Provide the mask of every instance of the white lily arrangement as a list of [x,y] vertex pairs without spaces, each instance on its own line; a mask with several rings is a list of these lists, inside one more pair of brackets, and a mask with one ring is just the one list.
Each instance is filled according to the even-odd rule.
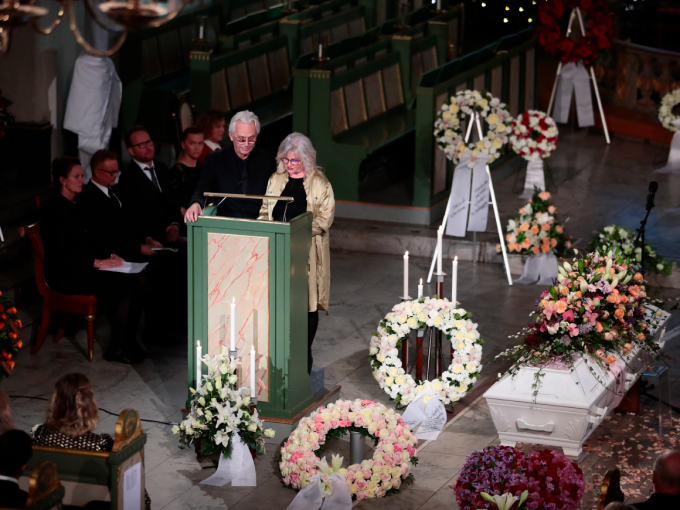
[[237,388],[238,380],[236,373],[239,361],[223,353],[213,356],[207,355],[202,358],[202,362],[208,367],[208,375],[203,377],[201,388],[197,390],[190,388],[192,393],[191,410],[188,416],[180,424],[173,426],[172,433],[180,435],[180,443],[182,447],[192,446],[197,439],[200,443],[200,453],[205,454],[220,452],[227,458],[231,457],[233,435],[237,432],[244,442],[255,449],[258,454],[264,454],[264,437],[274,437],[274,429],[263,429],[263,421],[258,418],[257,410],[250,412],[251,398],[247,395],[249,388],[245,387]]
[[509,493],[501,495],[496,495],[492,496],[485,492],[481,492],[480,494],[484,499],[497,505],[499,510],[510,510],[514,503],[519,500],[519,504],[516,510],[519,510],[522,506],[528,497],[528,490],[525,490],[519,498]]

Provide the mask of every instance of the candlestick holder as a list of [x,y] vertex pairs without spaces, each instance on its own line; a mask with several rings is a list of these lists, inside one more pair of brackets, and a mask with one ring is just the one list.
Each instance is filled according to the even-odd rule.
[[322,57],[319,57],[318,55],[312,58],[316,62],[320,62],[318,63],[329,61],[330,59],[331,58],[326,56]]
[[254,413],[254,412],[257,408],[257,397],[249,397],[251,398],[250,409],[251,417]]
[[407,296],[400,296],[400,298],[402,301],[406,301],[414,299],[410,296],[406,295]]
[[238,359],[238,354],[237,350],[231,350],[231,349],[227,352],[229,352],[229,357],[234,359]]

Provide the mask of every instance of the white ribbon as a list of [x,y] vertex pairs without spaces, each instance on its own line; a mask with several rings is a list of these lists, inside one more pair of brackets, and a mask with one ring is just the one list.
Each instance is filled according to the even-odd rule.
[[558,268],[557,259],[553,253],[549,252],[529,257],[525,264],[522,276],[513,283],[527,284],[550,285],[552,284],[553,279],[557,278]]
[[543,159],[539,157],[538,159],[528,161],[524,189],[523,193],[518,197],[523,199],[532,198],[535,186],[541,191],[545,191],[545,185],[544,166]]
[[670,122],[675,126],[676,130],[671,141],[668,161],[666,166],[655,171],[655,173],[675,173],[680,172],[680,119],[676,119]]
[[318,510],[323,506],[323,510],[350,510],[352,507],[352,496],[349,488],[347,485],[345,477],[335,471],[329,476],[328,481],[331,487],[331,493],[324,498],[324,492],[321,483],[321,474],[317,474],[309,478],[309,484],[302,488],[288,507],[287,510]]
[[466,150],[455,168],[452,183],[448,209],[449,211],[446,228],[446,235],[451,236],[464,237],[466,234],[466,225],[470,203],[471,175],[472,170],[470,164],[472,153],[470,150]]
[[[408,406],[402,416],[403,421],[412,429],[417,425],[421,424],[417,432],[418,439],[431,440],[436,440],[446,422],[446,411],[442,403],[437,396],[435,390],[430,388],[417,394],[414,400]],[[423,396],[430,396],[429,400],[425,404]]]
[[586,70],[582,62],[577,63],[571,62],[563,66],[560,75],[553,117],[557,123],[567,123],[570,109],[572,93],[574,94],[576,102],[576,108],[579,127],[586,127],[594,125],[594,115],[590,85],[590,79]]
[[472,232],[482,232],[486,231],[489,206],[489,183],[488,174],[486,170],[487,165],[488,155],[481,153],[472,158],[473,165],[472,186],[470,204],[470,211],[467,229]]
[[240,437],[239,433],[235,431],[231,439],[232,443],[232,449],[231,458],[226,458],[222,453],[220,456],[218,467],[215,473],[211,477],[199,483],[215,486],[223,486],[231,481],[233,487],[240,486],[256,486],[256,473],[254,463],[249,448]]

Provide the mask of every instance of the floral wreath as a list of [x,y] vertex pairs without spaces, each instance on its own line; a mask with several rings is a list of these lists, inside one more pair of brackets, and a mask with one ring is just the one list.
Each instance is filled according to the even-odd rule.
[[[563,63],[583,61],[584,65],[589,65],[598,58],[598,51],[610,48],[613,35],[613,24],[614,16],[608,4],[608,0],[555,0],[553,1],[539,3],[539,23],[536,29],[540,44],[555,57],[560,58]],[[589,26],[585,36],[575,41],[569,39],[562,31],[560,27],[560,20],[565,12],[569,12],[578,7],[586,15]],[[578,24],[578,19],[573,21]]]
[[[488,156],[487,163],[491,163],[503,154],[507,143],[510,130],[511,117],[505,104],[485,91],[464,90],[459,92],[450,98],[450,104],[443,104],[434,125],[435,129],[434,134],[437,142],[446,155],[454,164],[458,163],[466,150],[472,151],[472,155],[484,154]],[[488,131],[484,138],[476,142],[466,142],[461,126],[466,116],[470,117],[475,113],[488,123]]]
[[[381,404],[368,400],[357,399],[353,401],[340,400],[319,408],[307,417],[301,419],[281,450],[281,460],[279,464],[284,484],[295,489],[301,489],[310,484],[309,478],[319,473],[325,495],[330,493],[329,475],[337,473],[344,477],[353,497],[364,499],[384,496],[396,491],[403,485],[414,483],[414,478],[410,471],[411,466],[417,465],[416,449],[417,437],[403,421],[399,414]],[[346,469],[341,467],[342,458],[334,456],[330,467],[325,458],[321,461],[316,453],[328,439],[340,437],[351,431],[372,438],[375,446],[373,458],[351,465]]]
[[558,131],[554,120],[545,113],[537,110],[528,110],[517,117],[512,123],[512,130],[510,138],[510,146],[517,154],[529,161],[548,158],[556,148]]
[[672,122],[680,118],[674,115],[673,112],[674,107],[680,104],[680,89],[676,89],[667,93],[661,100],[659,111],[659,119],[665,128],[673,132],[677,130]]
[[[423,297],[416,300],[399,303],[381,321],[377,331],[372,334],[369,353],[369,360],[373,368],[373,375],[387,394],[399,404],[405,405],[411,402],[417,394],[426,389],[434,389],[441,403],[446,404],[457,401],[468,393],[481,372],[482,341],[477,330],[477,325],[470,320],[471,313],[461,308],[456,308],[454,303],[444,299],[435,298]],[[399,357],[399,352],[403,339],[413,330],[423,329],[427,326],[437,328],[446,334],[454,350],[451,364],[439,378],[432,381],[418,381],[406,372]]]

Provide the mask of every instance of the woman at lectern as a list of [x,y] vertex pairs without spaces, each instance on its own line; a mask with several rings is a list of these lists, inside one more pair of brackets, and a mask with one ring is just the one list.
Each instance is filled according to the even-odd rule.
[[292,133],[285,138],[278,148],[276,172],[269,179],[266,194],[276,196],[289,196],[295,199],[286,209],[286,202],[264,200],[258,220],[269,219],[271,206],[272,219],[276,221],[287,221],[307,211],[313,213],[312,234],[312,245],[309,256],[308,273],[309,290],[308,317],[308,372],[311,373],[312,363],[312,345],[318,326],[318,309],[329,312],[330,264],[329,231],[334,218],[335,204],[332,186],[320,167],[316,165],[316,153],[309,138],[299,133]]

